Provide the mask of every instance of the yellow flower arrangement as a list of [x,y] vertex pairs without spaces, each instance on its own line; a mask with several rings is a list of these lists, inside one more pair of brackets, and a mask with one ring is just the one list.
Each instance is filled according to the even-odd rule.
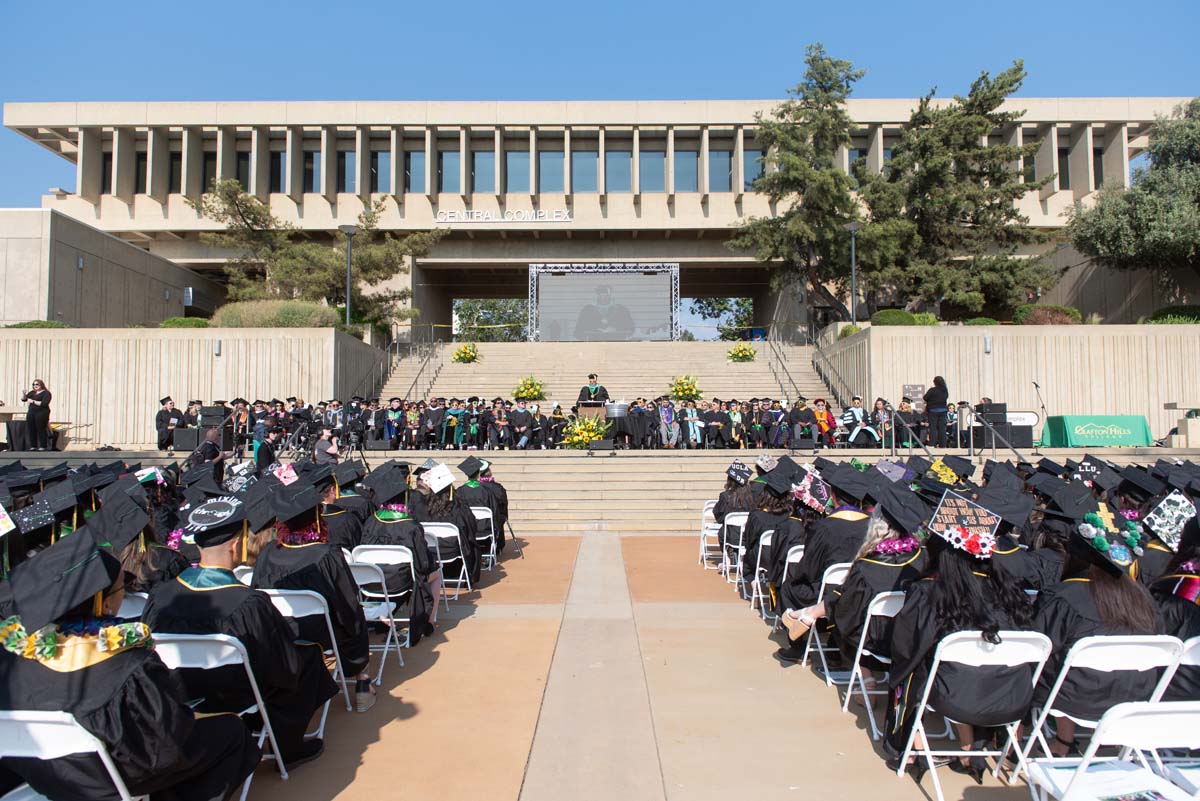
[[570,422],[564,432],[563,444],[568,449],[587,449],[592,441],[605,439],[612,424],[607,422],[602,422],[595,418],[587,417],[581,417]]
[[931,464],[930,472],[933,472],[939,481],[952,486],[958,484],[959,479],[956,473],[939,458]]
[[479,355],[477,345],[473,343],[465,343],[456,348],[452,356],[452,361],[456,363],[471,363],[475,362],[479,359]]
[[697,379],[693,376],[687,375],[677,377],[673,377],[670,383],[668,393],[673,400],[680,401],[698,400],[701,396],[701,391]]
[[518,386],[513,390],[513,396],[515,400],[545,400],[546,398],[543,382],[532,375],[522,379]]
[[743,342],[738,342],[732,349],[727,352],[728,359],[733,362],[750,362],[755,360],[757,352],[749,343]]

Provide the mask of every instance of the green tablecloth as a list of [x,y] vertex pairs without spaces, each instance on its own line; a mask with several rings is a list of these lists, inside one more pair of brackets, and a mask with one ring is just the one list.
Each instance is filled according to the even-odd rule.
[[1115,416],[1092,415],[1088,416],[1048,416],[1042,435],[1041,447],[1083,447],[1150,446],[1154,443],[1145,416]]

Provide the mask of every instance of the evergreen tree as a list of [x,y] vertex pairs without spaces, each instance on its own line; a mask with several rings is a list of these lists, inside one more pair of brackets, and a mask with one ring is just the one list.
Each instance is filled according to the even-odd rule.
[[453,310],[459,330],[456,340],[467,342],[500,342],[523,341],[527,338],[528,304],[527,299],[455,299],[453,303]]

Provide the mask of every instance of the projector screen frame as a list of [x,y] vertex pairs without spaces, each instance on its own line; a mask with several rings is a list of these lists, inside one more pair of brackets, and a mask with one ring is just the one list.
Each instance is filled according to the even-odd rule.
[[670,278],[670,289],[671,341],[678,341],[680,333],[680,317],[679,262],[587,262],[583,263],[530,263],[528,270],[528,307],[527,328],[529,341],[540,341],[538,326],[539,280],[543,273],[624,273],[667,272]]

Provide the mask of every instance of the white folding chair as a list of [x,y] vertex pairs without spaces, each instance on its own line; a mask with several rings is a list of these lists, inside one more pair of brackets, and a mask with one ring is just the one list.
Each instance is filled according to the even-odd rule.
[[1022,752],[1023,761],[1029,758],[1035,744],[1039,745],[1046,758],[1052,757],[1047,738],[1049,717],[1066,717],[1080,727],[1094,730],[1099,722],[1069,715],[1055,707],[1058,695],[1070,671],[1076,669],[1088,669],[1099,672],[1164,670],[1148,701],[1158,701],[1171,681],[1183,649],[1183,643],[1177,638],[1165,635],[1111,635],[1080,638],[1070,649],[1043,706],[1037,711],[1033,728]]
[[[1200,749],[1200,701],[1179,702],[1129,702],[1114,705],[1099,720],[1084,755],[1080,759],[1042,758],[1031,760],[1029,767],[1031,794],[1036,790],[1036,798],[1044,800],[1052,797],[1064,801],[1081,801],[1103,797],[1162,798],[1168,801],[1186,801],[1194,797],[1191,792],[1154,773],[1141,754],[1165,749]],[[1121,747],[1122,756],[1097,759],[1097,749],[1108,746]],[[1125,754],[1136,754],[1137,762],[1129,761]]]
[[487,561],[484,569],[491,571],[497,560],[497,541],[494,524],[494,517],[491,509],[487,507],[471,506],[470,510],[477,521],[486,521],[488,532],[487,536],[476,536],[476,544],[486,543],[487,551],[481,557]]
[[509,536],[514,545],[517,549],[519,558],[523,558],[523,550],[519,540],[513,531],[511,524],[511,520],[507,518],[506,523],[509,532]]
[[[334,665],[333,680],[341,682],[348,712],[353,710],[348,679],[343,669],[335,633],[326,599],[320,594],[311,590],[261,589],[271,600],[276,609],[285,617],[296,619],[320,616],[324,620],[331,645],[324,653],[333,657]],[[322,737],[329,706],[327,701],[317,732],[313,736]]]
[[[274,759],[282,779],[288,779],[288,774],[264,703],[244,645],[236,638],[220,634],[199,635],[185,634],[156,634],[154,638],[155,651],[169,669],[188,669],[207,670],[240,665],[244,669],[255,703],[237,714],[243,716],[257,712],[261,717],[263,728],[256,733],[259,750],[268,740],[272,749],[270,757]],[[245,801],[253,776],[252,772],[243,785],[241,800]]]
[[[962,757],[964,752],[958,749],[937,751],[930,748],[930,739],[922,719],[927,712],[937,712],[929,703],[930,692],[936,681],[939,668],[947,662],[972,667],[997,666],[1013,667],[1024,664],[1032,665],[1032,683],[1035,688],[1053,647],[1049,638],[1039,632],[1009,631],[998,632],[1000,643],[987,643],[980,631],[963,631],[947,635],[938,644],[920,702],[916,709],[914,723],[900,759],[897,775],[902,776],[910,755],[926,758],[938,801],[945,801],[933,757]],[[974,757],[989,756],[997,757],[997,768],[1001,765],[1008,746],[1001,750],[972,750],[969,755]],[[1024,715],[1015,720],[1001,724],[1007,730],[1010,740],[1016,736],[1018,727]],[[1018,770],[1024,772],[1026,768],[1025,756],[1018,751]],[[914,748],[915,739],[919,736],[923,745],[918,749]]]
[[[469,592],[473,590],[466,565],[465,552],[463,548],[460,533],[455,525],[450,523],[421,523],[427,545],[434,550],[442,576],[442,595],[449,610],[449,597],[446,589],[448,584],[454,584],[456,592],[453,600],[458,601],[461,589],[464,583]],[[457,549],[457,555],[445,560],[442,555],[440,544],[447,541],[453,541]],[[456,561],[460,562],[460,569],[456,578],[449,578],[446,574],[446,566],[451,565]]]
[[773,541],[774,529],[764,532],[760,537],[756,557],[755,573],[751,582],[750,609],[754,609],[757,601],[762,620],[766,620],[768,616],[765,605],[769,595],[767,591],[767,570],[763,565],[763,555],[765,550],[771,547]]
[[[821,663],[820,671],[827,686],[848,682],[848,677],[835,679],[831,676],[825,654],[838,649],[820,642],[818,623],[814,623],[809,632],[801,662],[801,667],[806,666],[810,653],[815,651]],[[840,586],[844,583],[852,564],[847,562],[834,564],[828,567],[823,574],[816,601],[818,605],[824,600],[827,590],[833,587]]]
[[132,592],[126,592],[124,594],[122,602],[116,616],[126,620],[135,620],[140,619],[148,600],[148,594],[144,593]]
[[346,562],[349,563],[352,561],[352,551],[342,546],[341,551]]
[[[781,586],[788,583],[792,569],[795,565],[799,564],[803,557],[805,546],[801,544],[790,547],[785,558],[785,570],[781,582]],[[779,629],[781,620],[780,616],[776,616],[772,629],[773,631]]]
[[[410,574],[412,589],[403,593],[410,597],[417,587],[417,579],[412,551],[407,547],[399,545],[359,545],[353,551],[354,559],[350,566],[358,587],[365,615],[368,620],[378,620],[386,616],[389,624],[389,631],[383,646],[371,645],[371,651],[382,651],[380,666],[375,682],[380,685],[389,647],[394,643],[400,667],[404,666],[398,627],[398,621],[406,622],[403,647],[411,647],[411,617],[396,618],[395,613],[402,596],[393,597],[387,589],[383,566],[407,566]],[[380,590],[370,589],[378,584]]]
[[865,648],[872,620],[879,617],[894,618],[902,608],[905,600],[905,593],[901,591],[893,591],[878,594],[873,598],[868,607],[862,631],[856,651],[842,708],[843,713],[847,713],[851,697],[856,692],[855,687],[856,680],[863,703],[866,709],[871,731],[872,739],[878,741],[882,735],[876,723],[870,696],[886,696],[889,692],[885,689],[868,689],[866,685],[861,662],[865,655],[890,666],[891,658],[872,653]]
[[247,586],[251,586],[253,577],[253,568],[247,565],[239,565],[234,567],[233,572],[238,581]]
[[712,514],[716,504],[717,500],[706,500],[703,506],[700,519],[699,548],[699,556],[698,563],[706,569],[719,569],[721,563],[710,564],[711,561],[715,561],[720,549],[719,536],[721,525]]
[[[741,573],[741,563],[744,552],[743,542],[744,532],[749,516],[749,512],[732,512],[726,515],[722,523],[722,550],[721,573],[726,576],[727,583],[737,583]],[[733,532],[736,532],[736,540],[731,539]],[[732,577],[735,572],[738,578]]]
[[1200,635],[1183,641],[1183,649],[1176,666],[1176,670],[1171,677],[1173,682],[1179,667],[1200,667]]
[[[104,743],[82,727],[71,713],[57,711],[12,710],[0,712],[0,757],[23,758],[50,760],[77,754],[94,753],[100,759],[122,801],[133,801],[131,795]],[[25,784],[8,794],[3,798],[41,799],[42,797]]]

